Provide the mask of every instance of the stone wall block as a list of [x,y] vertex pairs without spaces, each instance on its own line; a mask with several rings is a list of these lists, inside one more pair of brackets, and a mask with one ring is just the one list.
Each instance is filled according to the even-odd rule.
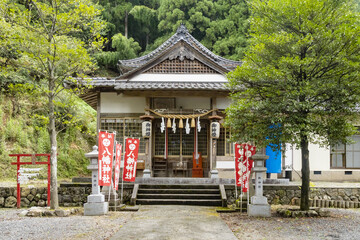
[[30,194],[25,197],[30,201],[32,201],[34,199],[34,195]]
[[41,199],[46,200],[47,200],[47,193],[46,195],[45,193],[41,195]]
[[71,203],[72,202],[72,198],[71,195],[64,195],[62,196],[63,198],[63,203]]
[[349,197],[352,195],[352,189],[350,188],[346,188],[345,190],[344,188],[345,195]]
[[37,188],[31,188],[30,190],[30,194],[33,194],[31,195],[35,196],[37,192]]
[[30,188],[20,188],[20,195],[21,197],[25,197],[30,194]]
[[21,204],[20,202],[21,207],[28,207],[30,203],[30,201],[26,198],[21,198]]
[[42,194],[38,193],[34,196],[34,199],[36,202],[40,200],[41,199],[41,195]]
[[288,192],[286,194],[288,198],[288,199],[292,199],[295,195],[295,191],[293,190],[289,190],[285,192]]
[[4,197],[0,197],[0,207],[3,207],[5,202],[5,198]]
[[38,202],[38,206],[43,207],[47,204],[46,203],[44,200],[40,199]]
[[350,204],[350,201],[345,201],[345,208],[349,208]]
[[334,200],[330,200],[330,207],[334,207],[334,203],[335,201]]
[[349,208],[354,208],[354,202],[350,201],[349,204]]
[[17,199],[15,197],[11,196],[10,196],[6,198],[4,205],[4,207],[8,208],[12,208],[16,206],[17,202]]
[[345,189],[338,189],[338,196],[344,197],[345,195],[346,197],[345,190]]
[[37,192],[41,194],[44,194],[45,192],[45,188],[44,187],[40,187],[40,189],[39,187]]
[[31,201],[31,204],[30,202],[29,207],[37,206],[38,203],[35,201]]
[[82,198],[80,194],[76,195],[72,197],[72,202],[76,202],[74,203],[82,201]]

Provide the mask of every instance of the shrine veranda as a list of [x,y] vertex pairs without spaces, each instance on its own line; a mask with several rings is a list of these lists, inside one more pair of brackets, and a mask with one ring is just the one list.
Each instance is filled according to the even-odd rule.
[[[225,116],[225,110],[230,103],[226,74],[241,65],[240,61],[229,60],[216,55],[206,48],[189,33],[185,26],[181,25],[176,33],[155,50],[145,56],[128,60],[119,60],[120,76],[115,78],[96,77],[90,83],[93,87],[80,97],[97,111],[97,130],[116,132],[116,140],[122,144],[126,138],[140,138],[140,144],[136,177],[162,177],[173,178],[182,177],[219,178],[234,178],[234,144],[228,141],[231,135],[231,130],[222,126]],[[322,148],[316,145],[310,145],[310,177],[312,181],[357,181],[360,176],[360,143],[350,145]],[[267,164],[269,171],[268,178],[282,178],[286,177],[292,180],[299,180],[299,173],[301,169],[301,152],[286,143],[286,149],[278,154],[271,154]],[[220,123],[219,135],[217,139],[213,137],[211,123]],[[149,137],[143,138],[142,125],[143,121],[147,122],[146,130]],[[354,135],[353,140],[360,140],[360,136]],[[275,168],[269,168],[272,164]]]

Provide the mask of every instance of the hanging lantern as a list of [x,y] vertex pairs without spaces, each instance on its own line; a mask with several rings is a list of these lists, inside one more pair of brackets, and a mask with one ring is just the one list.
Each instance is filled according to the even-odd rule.
[[195,120],[196,119],[192,118],[191,123],[191,128],[195,128]]
[[181,130],[184,126],[183,125],[183,120],[181,119],[179,119],[179,127]]
[[171,122],[170,118],[168,118],[167,123],[167,128],[171,128]]

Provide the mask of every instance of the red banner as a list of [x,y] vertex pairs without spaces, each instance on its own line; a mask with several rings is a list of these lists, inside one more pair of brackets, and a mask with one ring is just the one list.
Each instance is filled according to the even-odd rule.
[[135,181],[136,173],[136,169],[138,154],[139,145],[140,141],[139,139],[133,139],[130,138],[126,139],[126,150],[124,158],[124,166],[123,177],[123,181],[133,182]]
[[111,186],[112,169],[112,165],[114,153],[114,141],[115,135],[114,133],[100,132],[99,133],[99,140],[98,145],[99,143],[98,167],[99,165],[98,174],[98,178],[99,186]]
[[116,146],[115,165],[114,184],[115,190],[118,190],[118,186],[120,174],[120,169],[121,157],[122,145],[120,144],[116,144]]
[[256,147],[249,144],[235,144],[235,167],[236,177],[235,181],[237,186],[241,186],[242,190],[242,192],[247,192],[248,190],[249,180],[251,169],[252,169],[253,161],[249,159],[250,157],[256,153]]

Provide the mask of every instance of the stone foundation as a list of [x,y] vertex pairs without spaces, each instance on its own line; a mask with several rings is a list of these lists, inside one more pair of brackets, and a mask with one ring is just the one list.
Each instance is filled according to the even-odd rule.
[[[311,188],[310,195],[310,202],[312,207],[327,207],[350,208],[360,208],[360,188]],[[286,185],[268,185],[264,184],[264,196],[268,198],[268,203],[274,205],[280,204],[283,205],[299,205],[301,194],[300,186]],[[91,193],[91,184],[61,184],[58,190],[59,198],[59,206],[72,207],[78,206],[82,207],[87,200],[87,196]],[[40,188],[21,188],[21,207],[41,206],[42,207],[47,205],[47,189],[45,186]],[[16,187],[0,187],[0,207],[12,208],[16,207]],[[225,184],[225,188],[227,197],[227,204],[235,204],[235,189],[234,185],[229,185]],[[124,203],[128,203],[130,200],[134,184],[125,183],[124,186]],[[121,185],[119,184],[118,196],[120,197],[120,189]],[[246,195],[244,195],[245,200]]]
[[[70,207],[75,207],[77,206],[82,207],[87,201],[87,196],[91,194],[91,184],[60,184],[62,185],[58,188],[59,206]],[[21,207],[31,207],[36,206],[43,207],[47,206],[47,187],[31,188],[21,187]],[[17,192],[16,187],[0,187],[0,208],[15,208],[17,201]],[[124,184],[123,202],[125,203],[130,201],[131,196],[133,188],[133,184]],[[120,186],[119,184],[118,196],[120,197]]]

